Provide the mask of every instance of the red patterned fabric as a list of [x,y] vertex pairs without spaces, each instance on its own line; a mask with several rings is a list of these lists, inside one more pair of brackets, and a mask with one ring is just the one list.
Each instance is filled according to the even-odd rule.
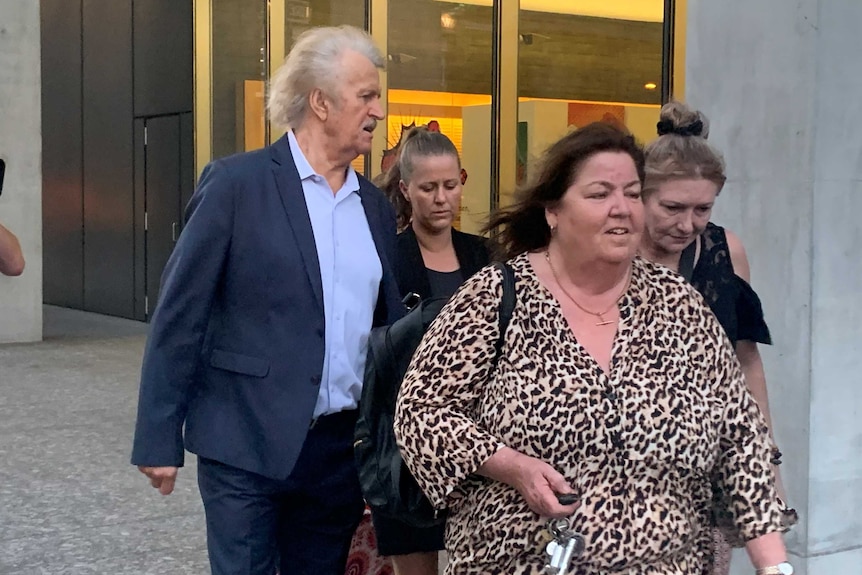
[[353,538],[346,567],[345,575],[393,575],[393,567],[387,558],[379,556],[376,549],[376,539],[369,510],[366,509],[362,520]]

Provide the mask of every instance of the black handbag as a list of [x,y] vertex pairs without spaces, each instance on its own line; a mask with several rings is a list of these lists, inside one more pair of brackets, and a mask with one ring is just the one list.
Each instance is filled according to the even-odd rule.
[[[367,505],[375,512],[420,528],[440,525],[446,521],[446,511],[435,509],[407,468],[396,442],[393,427],[397,394],[413,354],[425,333],[446,303],[446,298],[423,300],[393,325],[373,329],[370,335],[364,380],[354,441],[355,459],[361,485]],[[495,362],[500,353],[505,333],[513,312],[515,303],[514,271],[507,264],[495,263],[503,274],[503,292],[499,312],[500,335],[495,344]]]

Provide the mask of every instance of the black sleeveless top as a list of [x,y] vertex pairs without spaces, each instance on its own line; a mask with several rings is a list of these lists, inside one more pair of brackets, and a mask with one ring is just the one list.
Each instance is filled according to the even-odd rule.
[[[697,241],[692,243],[683,251],[680,261],[680,271],[703,296],[724,329],[734,346],[741,340],[772,344],[768,327],[765,321],[760,300],[753,288],[743,279],[736,275],[733,269],[725,232],[722,227],[709,223]],[[701,247],[700,256],[697,262],[693,262],[699,240]]]

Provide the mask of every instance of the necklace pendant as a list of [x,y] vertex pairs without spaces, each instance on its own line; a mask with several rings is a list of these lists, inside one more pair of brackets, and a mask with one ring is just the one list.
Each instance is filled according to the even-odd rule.
[[599,326],[603,326],[612,324],[614,322],[610,320],[605,320],[602,313],[595,313],[596,318],[597,316],[599,321],[594,325]]

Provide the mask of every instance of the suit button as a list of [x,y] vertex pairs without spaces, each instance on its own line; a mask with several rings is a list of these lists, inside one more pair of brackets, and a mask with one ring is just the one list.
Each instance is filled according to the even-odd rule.
[[314,375],[316,376],[312,376],[311,380],[310,380],[312,384],[316,386],[321,384],[322,377],[318,375]]

